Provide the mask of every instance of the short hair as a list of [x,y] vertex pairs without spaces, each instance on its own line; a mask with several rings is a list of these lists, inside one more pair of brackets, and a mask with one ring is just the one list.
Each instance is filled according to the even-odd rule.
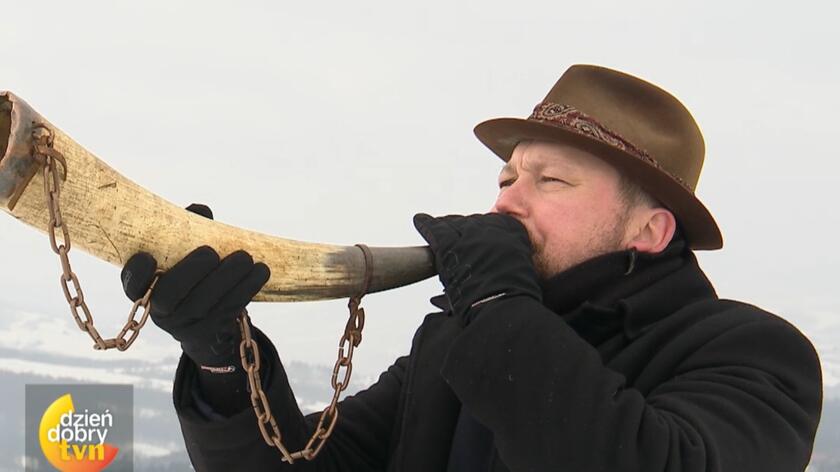
[[620,172],[618,185],[619,195],[628,209],[635,208],[639,206],[650,208],[665,207],[664,205],[646,191],[626,174]]
[[[648,208],[664,208],[672,211],[657,199],[650,194],[628,176],[620,172],[618,185],[619,191],[619,196],[622,200],[627,210],[641,206]],[[675,232],[671,240],[684,240],[684,231],[679,220],[677,218]]]

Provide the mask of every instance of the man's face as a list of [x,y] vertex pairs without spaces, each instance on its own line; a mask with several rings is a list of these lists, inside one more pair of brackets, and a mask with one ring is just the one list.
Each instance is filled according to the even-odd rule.
[[536,268],[541,277],[547,278],[595,256],[624,249],[629,216],[627,206],[620,194],[618,172],[612,167],[588,152],[565,145],[538,141],[528,141],[516,146],[509,161],[503,168],[499,177],[499,194],[491,211],[510,215],[518,219],[527,229],[532,243]]

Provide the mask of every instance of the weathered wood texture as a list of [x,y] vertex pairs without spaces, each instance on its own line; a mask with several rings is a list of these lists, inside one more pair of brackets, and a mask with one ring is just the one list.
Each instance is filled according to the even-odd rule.
[[[239,228],[193,214],[148,191],[120,174],[37,114],[25,102],[8,92],[1,92],[0,100],[0,206],[14,217],[46,234],[49,217],[44,192],[41,167],[31,156],[31,128],[34,121],[44,123],[55,132],[54,147],[66,157],[69,171],[61,189],[61,210],[70,230],[71,251],[80,249],[120,267],[137,251],[146,251],[153,255],[163,269],[168,268],[198,246],[207,244],[215,248],[222,257],[238,249],[244,249],[271,268],[271,278],[254,300],[261,301],[299,301],[349,297],[360,289],[364,272],[364,256],[359,248],[293,241]],[[432,276],[434,272],[431,255],[426,247],[371,248],[374,256],[374,274],[371,291],[379,291],[406,285]],[[45,250],[49,250],[49,242],[45,239]]]

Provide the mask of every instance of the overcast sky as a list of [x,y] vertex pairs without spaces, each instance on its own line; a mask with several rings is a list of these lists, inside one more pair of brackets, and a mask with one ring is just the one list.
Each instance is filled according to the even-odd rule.
[[[644,77],[672,92],[693,112],[705,135],[708,155],[697,192],[723,228],[724,250],[697,255],[721,296],[757,304],[792,321],[815,342],[825,363],[826,384],[840,384],[840,298],[838,294],[840,173],[836,110],[840,109],[837,7],[829,1],[676,2],[670,1],[532,2],[208,2],[41,2],[4,2],[0,44],[0,87],[18,94],[52,122],[124,175],[176,204],[205,203],[226,223],[295,239],[344,244],[411,245],[423,243],[410,222],[417,211],[435,214],[485,212],[494,200],[500,162],[473,137],[472,127],[484,119],[503,116],[526,117],[568,66],[577,63],[601,64]],[[148,327],[130,353],[92,352],[88,338],[74,328],[58,282],[60,267],[46,237],[7,216],[0,215],[0,346],[114,357],[164,357],[177,355],[177,345],[154,327]],[[251,304],[252,319],[274,339],[283,358],[331,365],[346,315],[344,301],[291,304]],[[354,368],[367,375],[380,371],[408,349],[413,332],[431,307],[427,300],[440,288],[434,280],[368,297],[366,334]],[[115,333],[130,307],[119,285],[119,269],[75,251],[71,256],[101,332]]]

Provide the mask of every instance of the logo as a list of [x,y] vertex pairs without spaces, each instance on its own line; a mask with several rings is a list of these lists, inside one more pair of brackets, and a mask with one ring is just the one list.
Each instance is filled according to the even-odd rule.
[[26,389],[25,446],[24,466],[26,471],[97,472],[105,470],[109,472],[133,471],[133,387],[129,385],[87,384],[27,384]]
[[41,419],[39,429],[39,441],[43,454],[50,464],[62,472],[97,472],[106,468],[118,454],[119,448],[106,442],[109,432],[113,427],[114,417],[107,408],[104,412],[92,412],[86,409],[82,412],[75,411],[71,394],[65,394],[54,401],[45,411]]

